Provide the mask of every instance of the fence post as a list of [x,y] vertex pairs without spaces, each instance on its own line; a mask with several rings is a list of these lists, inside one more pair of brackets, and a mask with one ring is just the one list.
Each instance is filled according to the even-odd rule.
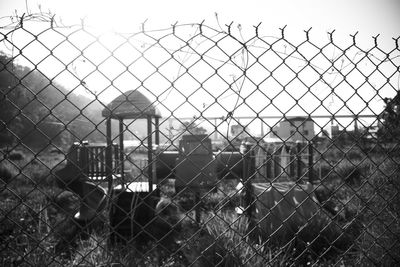
[[279,159],[279,155],[275,154],[279,151],[275,150],[272,156],[273,162],[273,181],[275,181],[278,176],[279,178],[280,170],[281,170],[280,165],[280,161],[279,163],[277,162],[280,158]]
[[155,117],[155,144],[158,146],[160,143],[160,136],[159,121],[159,117]]
[[297,177],[296,182],[298,182],[300,180],[301,176],[301,167],[302,163],[301,152],[301,143],[297,142],[299,143],[296,143],[296,157],[297,169],[296,167]]
[[112,182],[113,184],[112,175],[112,149],[113,143],[112,145],[111,126],[111,119],[109,116],[106,121],[106,137],[107,141],[106,154],[106,178],[108,182],[108,192],[111,192],[112,188]]
[[90,150],[90,152],[91,168],[90,172],[93,173],[102,173],[99,170],[99,147],[92,147]]
[[250,221],[252,218],[252,189],[250,176],[251,168],[251,155],[253,151],[250,144],[245,142],[242,142],[240,149],[242,153],[243,161],[243,173],[242,182],[244,190],[244,211],[245,215],[247,215]]
[[308,143],[308,171],[309,181],[312,185],[314,181],[313,172],[313,152],[312,143],[310,140]]
[[148,137],[147,135],[148,143],[147,145],[148,149],[148,176],[149,192],[152,192],[153,190],[153,170],[152,165],[153,167],[152,158],[152,152],[153,154],[152,147],[152,119],[151,115],[148,115],[147,118],[147,127]]
[[[124,170],[124,141],[123,143],[124,137],[124,129],[123,120],[121,117],[119,120],[119,155],[116,152],[116,160],[119,156],[119,165],[114,168],[119,169],[121,177],[121,180],[123,184],[125,183]],[[117,171],[116,173],[118,173]]]
[[273,167],[272,160],[273,162],[272,154],[269,146],[266,151],[266,174],[268,181],[271,181],[273,176],[273,172],[272,167]]
[[290,155],[289,161],[290,167],[290,172],[289,176],[290,180],[295,179],[295,157],[296,151],[297,151],[295,147],[290,147],[289,155]]
[[88,148],[87,145],[89,145],[85,142],[82,142],[82,143],[79,150],[80,152],[80,164],[79,164],[81,169],[80,171],[84,174],[85,178],[85,180],[87,180],[89,176],[89,169],[90,171],[89,165],[90,161]]

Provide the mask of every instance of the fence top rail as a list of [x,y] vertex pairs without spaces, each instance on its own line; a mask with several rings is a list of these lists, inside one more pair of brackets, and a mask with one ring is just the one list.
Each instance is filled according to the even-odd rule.
[[[308,118],[326,119],[331,118],[375,118],[380,115],[378,114],[363,114],[341,115],[337,115],[334,114],[330,115],[308,115],[304,116],[305,119]],[[290,116],[286,117],[281,115],[261,116],[257,115],[259,116],[235,116],[236,119],[252,119],[256,118],[265,119],[273,119],[290,118]],[[198,117],[194,116],[196,117],[177,117],[174,119],[183,120],[203,119],[214,120],[223,120],[226,118],[221,116],[217,117],[208,117],[202,116]]]

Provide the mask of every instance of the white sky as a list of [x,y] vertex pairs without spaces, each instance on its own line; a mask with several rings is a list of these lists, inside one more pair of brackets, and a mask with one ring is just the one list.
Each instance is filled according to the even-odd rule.
[[95,25],[101,28],[113,28],[119,31],[136,31],[141,23],[148,19],[146,24],[156,27],[166,27],[176,22],[183,23],[201,22],[204,18],[208,24],[215,23],[215,13],[218,13],[219,17],[223,24],[228,24],[232,21],[239,23],[247,28],[262,22],[262,28],[279,32],[278,28],[288,24],[287,31],[302,31],[313,27],[315,34],[323,33],[336,29],[337,36],[344,36],[359,31],[359,39],[368,38],[380,34],[384,42],[391,42],[391,38],[399,36],[400,32],[400,0],[281,0],[277,1],[267,0],[249,0],[245,1],[213,0],[194,1],[188,0],[171,0],[167,1],[151,0],[142,1],[124,0],[70,0],[66,1],[56,0],[0,0],[0,17],[12,14],[17,10],[20,15],[25,12],[27,8],[31,12],[37,12],[39,4],[43,11],[50,10],[65,21],[77,22],[81,18],[85,17],[88,23]]
[[[280,36],[280,28],[287,25],[285,32],[288,37],[304,41],[304,30],[312,29],[310,36],[313,41],[327,43],[327,33],[335,29],[334,39],[343,44],[352,44],[352,39],[349,35],[358,31],[357,42],[361,47],[371,47],[373,43],[372,36],[380,35],[378,42],[380,48],[394,49],[394,43],[392,37],[400,37],[400,0],[394,0],[291,0],[282,0],[278,1],[262,0],[233,1],[221,0],[190,1],[178,0],[167,1],[143,0],[139,1],[125,0],[85,0],[71,0],[67,1],[51,0],[0,0],[0,17],[12,16],[16,11],[20,17],[24,13],[36,13],[40,9],[45,12],[49,10],[64,22],[64,24],[79,23],[81,18],[85,18],[85,24],[95,27],[101,31],[110,29],[119,32],[138,32],[141,28],[141,23],[145,21],[145,29],[152,29],[168,28],[176,22],[180,24],[187,23],[199,23],[204,20],[208,26],[217,26],[217,20],[215,15],[217,12],[220,25],[234,23],[232,29],[240,23],[244,33],[254,33],[253,25],[261,23],[260,32],[269,35]],[[92,85],[88,79],[88,84],[93,86],[101,80],[93,76]],[[7,22],[8,18],[2,18],[0,22],[0,26]],[[201,99],[198,104],[208,105],[206,100]],[[181,114],[193,115],[182,110]],[[89,71],[82,67],[81,72]],[[169,105],[181,105],[176,102]],[[330,97],[325,104],[329,105]],[[110,70],[110,76],[114,74]],[[221,114],[226,113],[223,109]],[[231,101],[228,97],[226,101]]]

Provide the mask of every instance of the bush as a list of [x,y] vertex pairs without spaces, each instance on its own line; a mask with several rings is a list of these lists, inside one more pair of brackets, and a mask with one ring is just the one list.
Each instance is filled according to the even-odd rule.
[[335,167],[335,171],[338,176],[340,180],[348,184],[353,185],[360,184],[363,177],[365,177],[367,165],[359,163],[355,164],[345,160]]
[[366,152],[363,151],[360,147],[356,146],[348,146],[344,147],[332,146],[328,148],[321,148],[317,149],[316,154],[317,152],[318,157],[317,161],[322,162],[330,162],[334,164],[346,160],[352,163],[355,163],[360,161],[364,158],[366,157]]
[[248,230],[249,222],[247,218],[243,216],[239,217],[233,212],[219,212],[217,213],[210,213],[206,219],[207,223],[205,227],[210,238],[207,244],[205,237],[201,241],[205,243],[199,246],[212,249],[214,253],[207,255],[210,257],[207,262],[219,263],[219,266],[280,266],[289,265],[294,260],[292,251],[278,248],[269,247],[262,243],[261,240],[256,241],[251,239],[248,234]]
[[364,204],[362,209],[365,227],[361,236],[358,240],[360,248],[362,252],[360,259],[361,265],[376,264],[383,266],[397,266],[400,262],[400,227],[399,223],[400,217],[400,169],[398,164],[391,159],[382,163],[376,172],[371,174],[367,183],[363,185],[360,194]]
[[12,151],[14,152],[9,152],[8,155],[8,159],[14,161],[20,161],[25,159],[25,157],[23,153],[19,151]]
[[0,178],[3,182],[8,183],[8,182],[13,176],[12,172],[9,169],[2,165],[0,165]]
[[0,180],[5,183],[8,184],[13,178],[17,176],[18,172],[15,166],[9,162],[5,160],[4,160],[0,162]]
[[352,264],[364,266],[365,265],[398,266],[400,259],[400,227],[399,223],[400,217],[400,169],[398,163],[398,158],[375,157],[368,161],[361,162],[356,165],[344,160],[333,167],[328,164],[321,166],[323,175],[320,185],[316,188],[315,192],[323,207],[332,213],[340,226],[352,235],[355,241],[353,247],[357,252]]
[[334,187],[344,182],[350,185],[358,185],[362,182],[363,178],[366,178],[371,168],[372,163],[368,161],[361,162],[361,161],[356,162],[352,162],[346,159],[345,159],[335,164],[334,163],[320,162],[318,168],[320,168],[319,171],[321,183],[329,187]]

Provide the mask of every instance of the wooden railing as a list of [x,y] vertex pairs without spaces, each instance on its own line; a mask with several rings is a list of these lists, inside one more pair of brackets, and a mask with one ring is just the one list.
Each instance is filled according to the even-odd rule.
[[107,164],[107,156],[106,158],[107,149],[106,145],[96,144],[92,145],[88,144],[83,144],[81,148],[81,161],[84,172],[88,175],[89,179],[94,180],[100,181],[106,179],[107,175],[111,173],[114,176],[120,176],[122,172],[121,160],[119,153],[119,148],[117,144],[113,144],[111,150],[111,163]]
[[[121,158],[119,146],[117,144],[113,144],[109,149],[105,144],[90,144],[87,142],[80,143],[74,143],[75,149],[72,150],[76,153],[75,157],[84,175],[88,177],[89,180],[96,181],[104,181],[121,177],[123,167],[121,163]],[[111,157],[107,157],[108,150],[110,151]]]

